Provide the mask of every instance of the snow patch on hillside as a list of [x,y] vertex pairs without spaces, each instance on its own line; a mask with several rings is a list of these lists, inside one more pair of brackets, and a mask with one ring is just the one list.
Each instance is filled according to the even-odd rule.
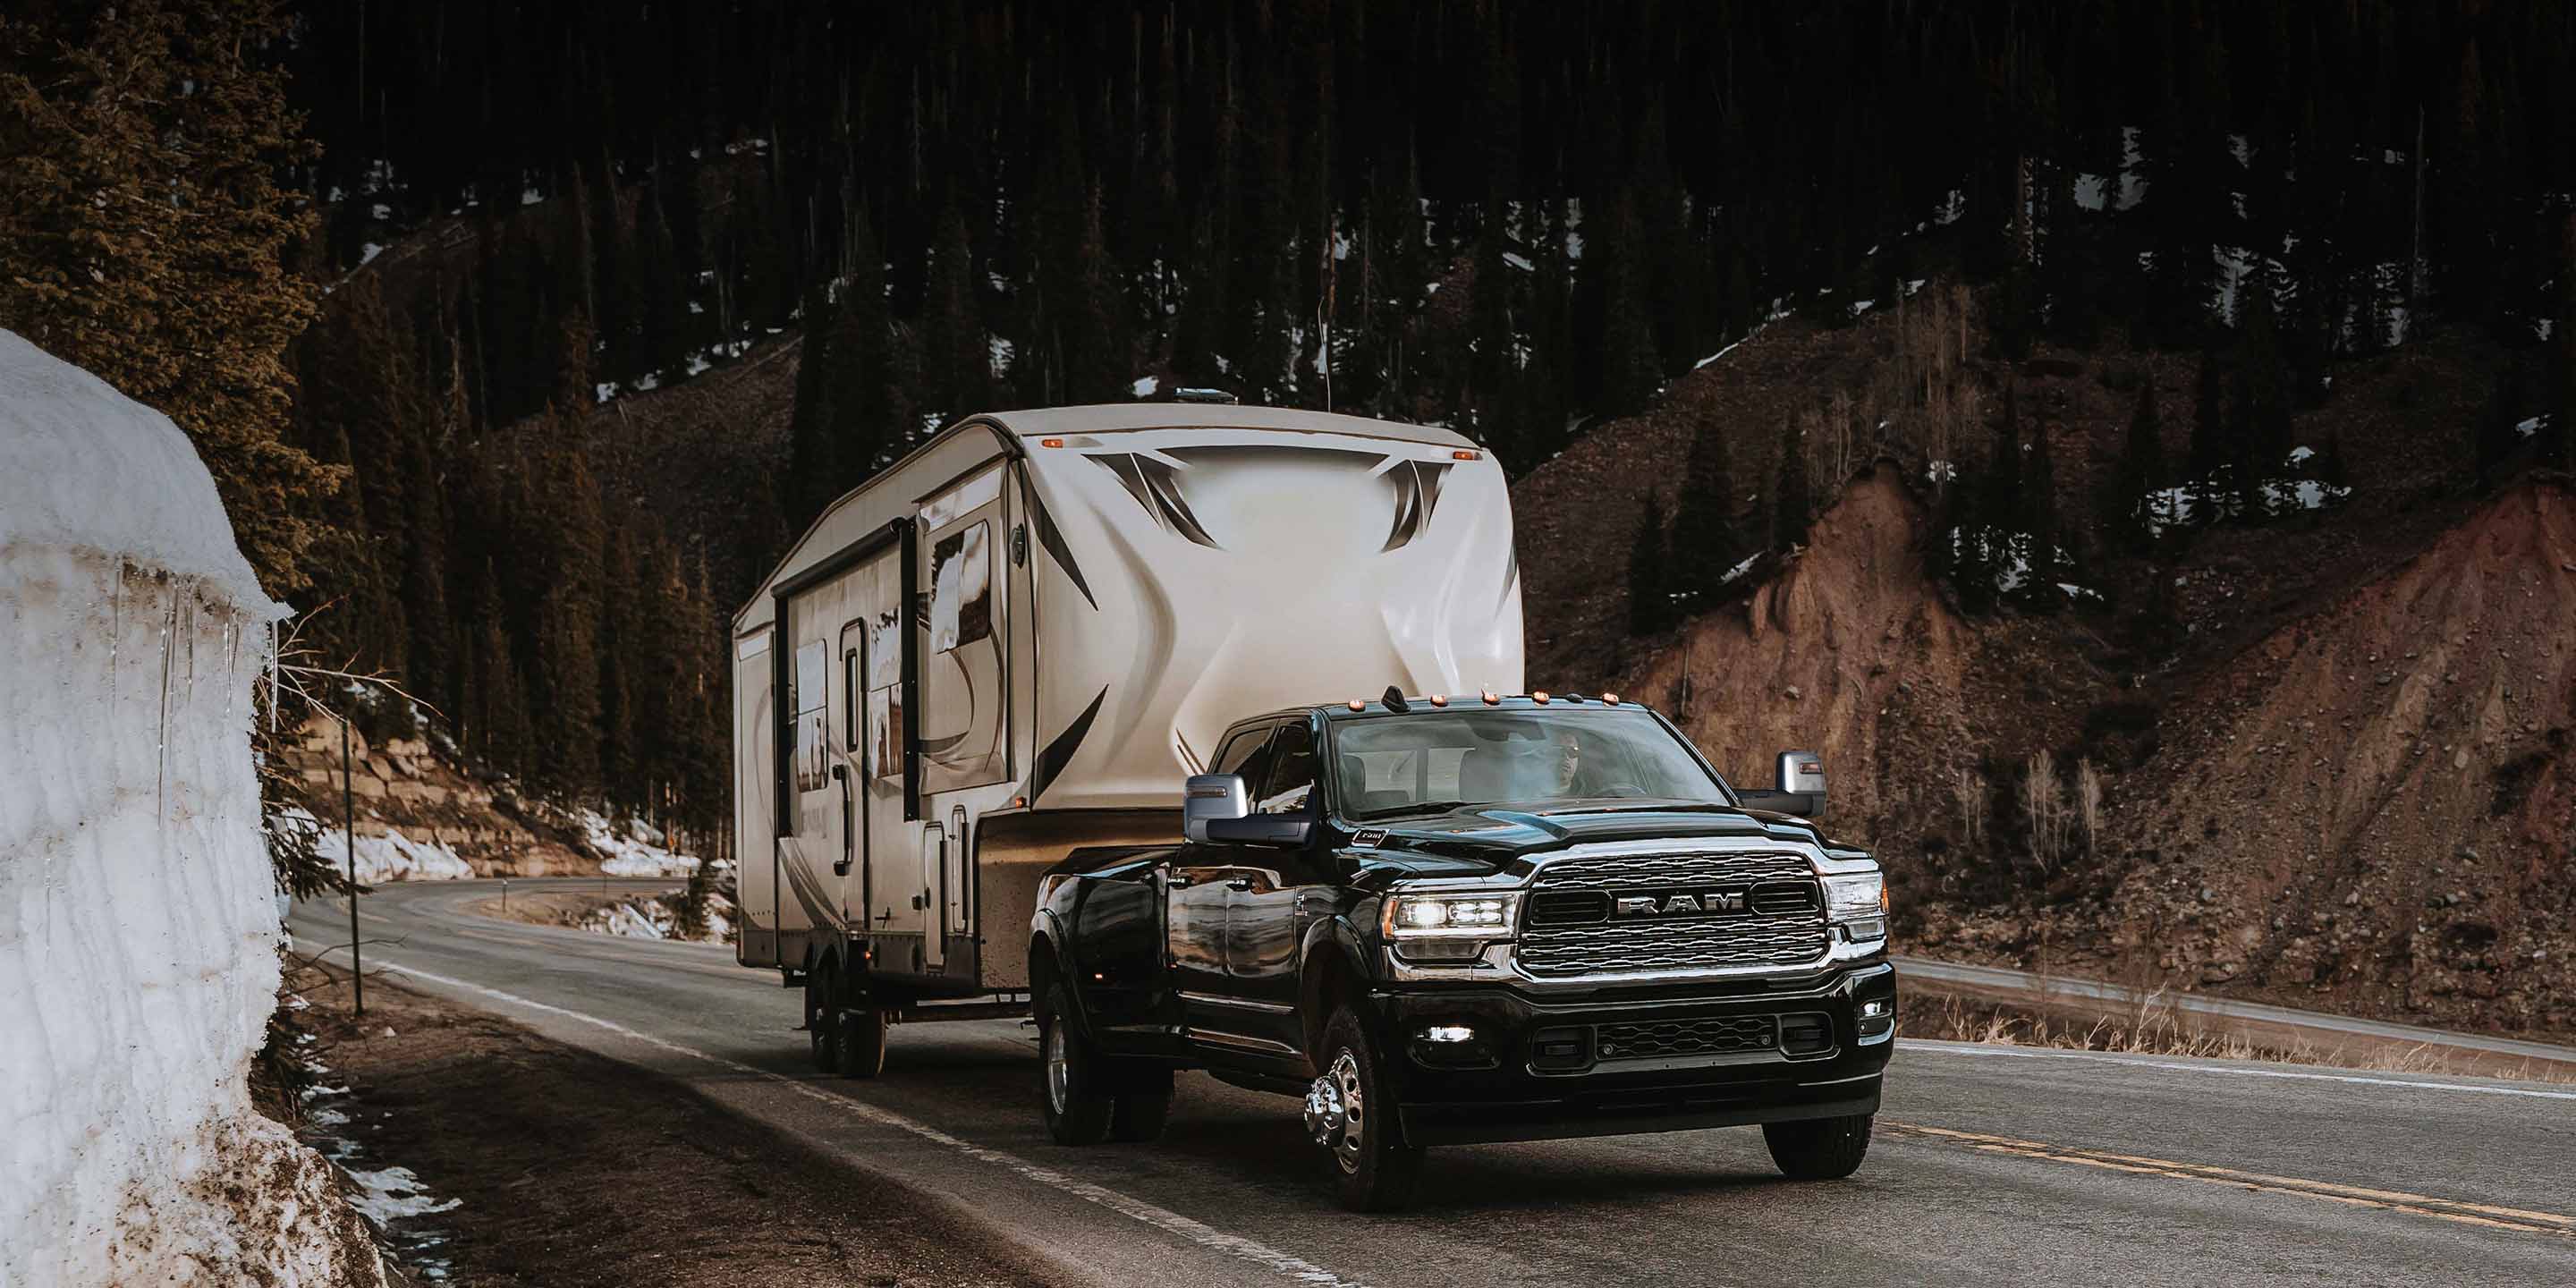
[[640,820],[631,820],[623,830],[595,811],[581,810],[575,816],[590,844],[603,854],[602,872],[607,875],[633,877],[684,877],[696,871],[700,863],[696,857],[678,854],[662,847],[663,835]]

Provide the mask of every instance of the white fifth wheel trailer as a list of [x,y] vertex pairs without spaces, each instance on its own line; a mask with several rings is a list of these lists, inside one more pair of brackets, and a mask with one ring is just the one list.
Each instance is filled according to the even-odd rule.
[[737,959],[805,987],[807,1024],[819,1063],[863,1076],[881,1069],[889,1020],[1006,1013],[1027,1006],[1029,927],[1041,873],[1077,846],[1173,843],[1181,833],[1176,783],[1202,771],[1222,729],[1244,714],[1397,686],[1402,692],[1519,692],[1523,680],[1522,611],[1506,484],[1496,461],[1447,429],[1283,409],[1175,403],[1078,407],[979,415],[957,422],[824,511],[734,620],[734,768],[742,924]]

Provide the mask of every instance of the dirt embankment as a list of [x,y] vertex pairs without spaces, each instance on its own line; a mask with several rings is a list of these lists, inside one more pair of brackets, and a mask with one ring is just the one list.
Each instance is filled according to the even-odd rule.
[[1822,752],[1831,780],[1829,819],[1861,822],[1928,807],[1936,775],[1919,772],[1941,743],[1958,743],[1966,725],[1962,702],[1973,642],[1965,625],[1938,597],[1924,570],[1922,506],[1884,470],[1857,480],[1813,529],[1809,547],[1746,601],[1691,620],[1672,643],[1643,657],[1620,681],[1627,691],[1673,714],[1709,758],[1739,786],[1770,786],[1776,752],[1794,749]]
[[2430,1013],[2511,1028],[2576,1029],[2576,890],[2568,846],[2576,831],[2576,782],[2567,744],[2576,720],[2576,499],[2560,481],[2528,481],[2496,495],[2428,551],[2316,615],[2276,631],[2176,701],[2160,724],[2164,747],[2116,812],[2138,858],[2115,900],[2115,950],[2156,955],[2160,967],[2277,991],[2333,993],[2345,1006],[2402,1016]]
[[[2105,346],[1996,361],[1970,306],[1951,352],[1961,416],[1946,439],[1919,431],[1929,403],[1885,402],[1890,364],[1920,370],[1921,346],[1884,316],[1826,330],[1788,319],[1680,380],[1646,414],[1598,426],[1514,486],[1534,687],[1615,688],[1679,714],[1690,734],[1738,784],[1767,785],[1777,750],[1823,751],[1833,783],[1828,829],[1874,847],[1891,872],[1901,932],[1917,952],[2461,1027],[2576,1035],[2576,773],[2576,538],[2565,481],[2531,480],[2479,499],[2469,481],[2465,432],[2503,360],[2471,334],[2431,325],[2402,351],[2338,364],[2330,402],[2298,413],[2292,441],[2347,461],[2352,495],[2325,509],[2185,534],[2132,554],[2098,530],[2107,482],[2141,388],[2155,388],[2170,469],[2180,469],[2193,428],[2196,355]],[[1763,584],[1659,637],[1627,634],[1630,552],[1649,493],[1673,513],[1681,468],[1701,427],[1726,435],[1744,527],[1768,513],[1783,423],[1841,394],[1896,417],[1876,464],[1846,483],[1814,475],[1824,507],[1798,557],[1756,567]],[[2045,434],[2056,462],[2056,511],[2104,603],[1963,615],[1928,571],[1927,454],[1983,466],[2006,387],[2017,393],[2025,442]],[[2043,859],[2034,843],[2025,785],[2038,752],[2054,756],[2062,810],[2079,812],[2072,772],[2085,761],[2102,791],[2094,825]]]
[[409,1168],[403,1186],[456,1206],[395,1219],[394,1244],[440,1262],[441,1282],[471,1288],[750,1287],[781,1284],[1038,1286],[1048,1281],[1013,1266],[1007,1250],[885,1178],[855,1175],[787,1137],[741,1119],[668,1080],[545,1039],[523,1028],[370,978],[363,1023],[349,1013],[346,985],[306,978],[304,1023],[320,1040],[306,1046],[349,1091],[339,1111],[352,1121],[310,1127],[354,1142],[353,1168]]

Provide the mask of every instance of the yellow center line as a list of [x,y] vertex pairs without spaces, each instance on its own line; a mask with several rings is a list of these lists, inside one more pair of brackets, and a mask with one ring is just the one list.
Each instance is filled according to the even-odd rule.
[[2376,1188],[2282,1176],[2211,1165],[2191,1163],[1889,1121],[1881,1125],[1895,1134],[1966,1145],[1978,1150],[2141,1175],[2152,1175],[2430,1217],[2481,1227],[2576,1237],[2576,1216],[2512,1208]]

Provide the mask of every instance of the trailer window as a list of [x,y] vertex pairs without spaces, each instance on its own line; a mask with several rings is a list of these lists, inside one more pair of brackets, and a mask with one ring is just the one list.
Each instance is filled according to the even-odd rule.
[[795,731],[795,772],[799,791],[819,790],[826,772],[826,745],[828,741],[826,679],[828,667],[827,645],[818,639],[800,646],[797,651],[792,699]]
[[933,549],[933,596],[931,622],[934,652],[944,653],[989,637],[992,632],[992,584],[989,521],[978,522],[940,540]]

